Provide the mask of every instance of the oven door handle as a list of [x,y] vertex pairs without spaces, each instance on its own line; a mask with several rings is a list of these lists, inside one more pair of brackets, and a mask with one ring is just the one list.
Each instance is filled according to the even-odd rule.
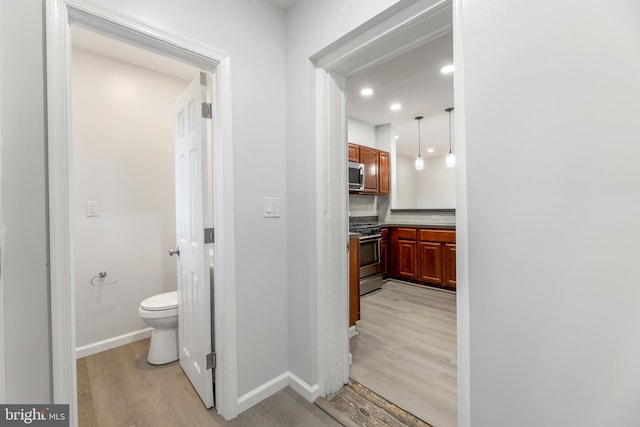
[[375,234],[377,235],[363,236],[359,237],[360,242],[363,242],[372,240],[381,239],[381,234]]

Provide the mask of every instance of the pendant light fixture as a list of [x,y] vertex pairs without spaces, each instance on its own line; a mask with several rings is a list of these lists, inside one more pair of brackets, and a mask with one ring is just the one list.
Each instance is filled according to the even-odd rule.
[[456,160],[455,156],[452,151],[451,144],[451,112],[455,109],[452,107],[450,107],[445,110],[449,115],[449,152],[446,157],[446,166],[449,167],[454,167],[456,162]]
[[419,145],[418,155],[416,158],[415,162],[415,166],[416,170],[422,170],[424,167],[424,160],[421,156],[420,129],[420,122],[423,118],[423,116],[418,116],[414,119],[418,121],[418,147]]

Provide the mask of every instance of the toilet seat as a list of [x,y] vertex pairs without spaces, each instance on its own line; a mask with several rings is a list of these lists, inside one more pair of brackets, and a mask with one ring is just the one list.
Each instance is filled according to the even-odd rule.
[[139,306],[138,313],[139,317],[143,319],[154,319],[167,318],[175,316],[178,317],[178,311],[177,307],[168,309],[160,310],[146,310]]
[[177,291],[172,291],[152,296],[144,300],[140,304],[140,310],[149,311],[162,311],[174,309],[177,309],[178,304],[178,300]]

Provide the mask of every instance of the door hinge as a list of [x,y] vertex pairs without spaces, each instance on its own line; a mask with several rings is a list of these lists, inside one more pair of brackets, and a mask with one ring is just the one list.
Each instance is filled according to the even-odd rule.
[[206,359],[206,368],[207,370],[216,368],[216,356],[214,352],[207,354]]
[[202,117],[205,118],[211,119],[212,117],[212,104],[210,103],[205,103],[207,102],[203,103],[202,104]]
[[205,244],[209,244],[214,243],[214,228],[205,228],[204,231],[205,233],[204,238],[204,242]]

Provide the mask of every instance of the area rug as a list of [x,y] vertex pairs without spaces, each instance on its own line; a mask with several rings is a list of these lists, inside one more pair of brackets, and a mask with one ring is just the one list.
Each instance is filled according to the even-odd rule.
[[352,379],[337,393],[330,397],[316,399],[315,404],[321,408],[344,426],[350,427],[432,427],[432,426],[388,401]]

